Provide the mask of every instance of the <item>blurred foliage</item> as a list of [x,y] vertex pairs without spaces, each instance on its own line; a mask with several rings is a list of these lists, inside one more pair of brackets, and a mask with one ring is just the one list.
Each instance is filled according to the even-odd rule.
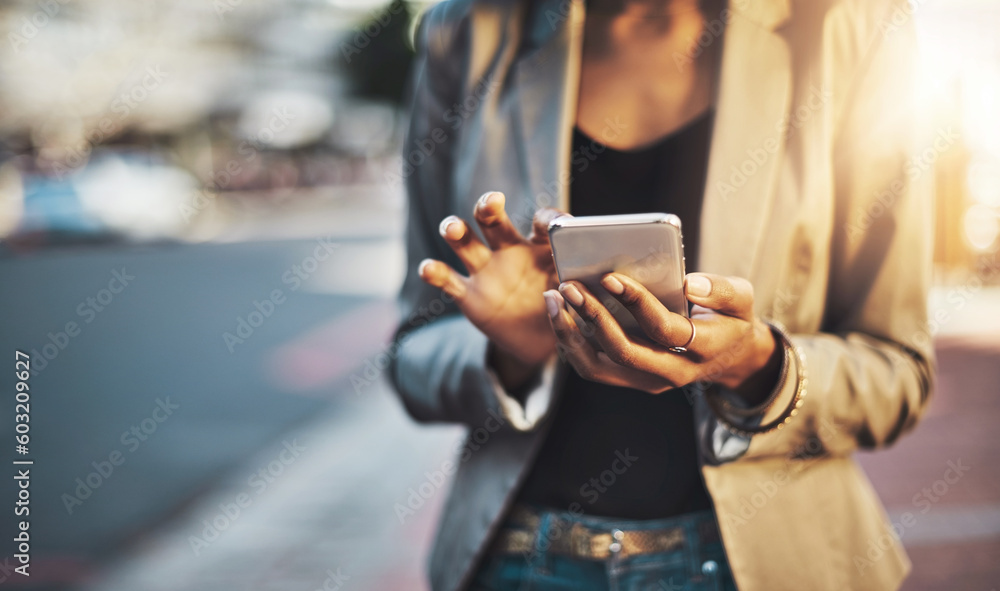
[[410,29],[413,15],[407,3],[401,0],[394,0],[388,6],[374,14],[364,23],[355,30],[355,34],[346,38],[339,54],[353,93],[357,98],[386,101],[398,106],[403,105],[409,69],[413,59],[413,50],[409,42]]

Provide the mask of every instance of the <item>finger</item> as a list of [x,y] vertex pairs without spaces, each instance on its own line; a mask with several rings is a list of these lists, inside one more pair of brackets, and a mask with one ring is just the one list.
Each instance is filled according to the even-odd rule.
[[546,303],[553,329],[557,337],[557,349],[567,362],[585,379],[615,386],[634,388],[651,393],[659,393],[670,388],[676,387],[676,383],[663,376],[621,365],[612,360],[605,352],[596,350],[584,336],[572,314],[573,308],[566,306],[564,298],[558,291],[551,290],[544,293]]
[[503,247],[522,243],[524,238],[513,224],[505,210],[505,196],[499,192],[488,192],[480,197],[475,208],[474,215],[475,219],[482,231],[488,245],[494,250]]
[[[646,288],[640,282],[621,274],[613,273],[605,276],[601,282],[602,286],[631,313],[647,337],[654,342],[667,347],[684,346],[689,343],[694,347],[698,346],[691,341],[692,327],[686,318],[669,310]],[[699,344],[705,341],[699,340]]]
[[691,273],[686,276],[685,283],[686,298],[693,303],[720,313],[750,321],[754,318],[753,304],[754,300],[752,284],[745,279],[737,277],[730,277],[701,273]]
[[655,380],[654,376],[642,376],[640,372],[615,364],[605,355],[595,350],[593,346],[584,336],[559,292],[554,290],[550,290],[543,293],[553,330],[557,339],[557,351],[576,371],[584,379],[616,386],[631,386],[639,384],[645,386]]
[[532,232],[530,238],[533,243],[540,244],[547,244],[549,240],[548,230],[550,222],[560,216],[566,216],[573,217],[569,214],[552,208],[543,208],[537,210],[533,218]]
[[616,383],[611,384],[641,390],[653,394],[657,394],[677,386],[671,382],[660,376],[621,366],[615,363],[603,352],[598,352],[597,356],[608,372],[615,376]]
[[662,365],[663,359],[644,346],[634,342],[629,338],[609,310],[580,283],[574,281],[561,284],[559,289],[565,299],[587,324],[588,329],[593,331],[594,337],[611,360],[620,365],[649,372],[658,372],[657,364]]
[[439,232],[460,259],[470,274],[474,273],[486,265],[492,255],[491,251],[471,230],[465,222],[456,216],[448,216],[440,223]]
[[557,290],[547,290],[543,295],[552,328],[557,340],[557,350],[578,372],[581,376],[589,379],[595,375],[594,371],[599,363],[595,350],[583,335],[570,313],[565,307],[564,299]]
[[418,274],[425,283],[440,289],[460,302],[466,294],[467,290],[466,279],[445,263],[431,259],[425,259],[418,265]]

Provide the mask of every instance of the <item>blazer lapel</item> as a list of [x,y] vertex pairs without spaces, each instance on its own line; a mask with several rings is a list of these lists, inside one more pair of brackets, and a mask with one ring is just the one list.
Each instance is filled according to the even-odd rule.
[[[782,123],[787,125],[791,90],[791,60],[787,43],[775,30],[790,17],[789,0],[738,0],[734,5],[724,36],[719,89],[703,208],[699,259],[701,268],[714,273],[750,277],[755,267],[758,247],[771,205],[786,136]],[[538,3],[526,20],[524,43],[533,49],[517,62],[517,97],[515,105],[524,188],[527,199],[534,199],[536,207],[556,206],[569,209],[571,137],[576,115],[585,12],[582,0],[545,0]]]
[[564,210],[569,209],[570,153],[573,127],[575,123],[582,45],[584,10],[582,0],[543,0],[529,14],[524,34],[531,52],[516,63],[517,97],[515,112],[521,141],[516,142],[521,151],[519,155],[527,199],[534,199],[536,207],[557,207]]
[[708,272],[750,278],[756,269],[760,241],[768,221],[781,159],[784,152],[791,92],[791,57],[786,41],[775,31],[789,16],[788,0],[773,0],[768,2],[735,2],[725,34],[720,79],[701,224],[700,268]]

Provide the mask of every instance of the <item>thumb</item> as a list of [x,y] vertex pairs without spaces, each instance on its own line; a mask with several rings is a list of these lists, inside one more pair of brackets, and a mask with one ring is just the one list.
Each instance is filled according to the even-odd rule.
[[738,277],[727,277],[704,273],[691,273],[685,277],[685,290],[687,299],[693,303],[720,313],[750,321],[754,318],[753,305],[754,300],[752,284],[745,279]]

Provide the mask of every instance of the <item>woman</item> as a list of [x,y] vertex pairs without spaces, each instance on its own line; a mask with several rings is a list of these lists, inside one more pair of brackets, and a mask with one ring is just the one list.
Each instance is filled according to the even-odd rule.
[[[867,480],[850,456],[855,449],[889,445],[917,422],[931,390],[932,354],[926,328],[929,211],[925,190],[903,172],[915,138],[907,94],[912,27],[891,18],[893,2],[746,0],[724,7],[694,0],[486,1],[443,2],[425,15],[419,30],[412,120],[406,151],[409,271],[402,292],[404,316],[391,377],[409,413],[418,420],[462,423],[470,428],[432,555],[431,578],[434,589],[889,589],[898,588],[910,565]],[[669,312],[638,283],[616,273],[602,283],[637,317],[649,340],[627,338],[604,307],[580,283],[557,284],[545,229],[559,209],[577,215],[655,211],[678,213],[684,224],[692,322]],[[596,346],[579,334],[574,315],[589,321]],[[459,216],[471,212],[482,238]]]

